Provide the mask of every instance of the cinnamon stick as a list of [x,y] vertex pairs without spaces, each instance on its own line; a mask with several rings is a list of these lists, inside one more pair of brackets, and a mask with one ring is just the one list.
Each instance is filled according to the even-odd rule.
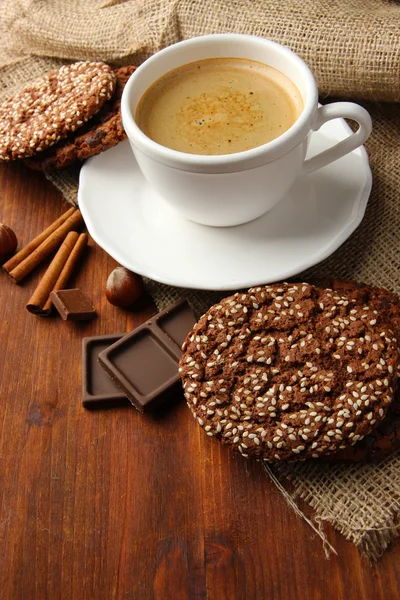
[[41,233],[7,261],[3,266],[3,270],[8,273],[16,267],[40,245],[44,241],[61,225],[75,212],[76,208],[72,207],[68,210]]
[[4,268],[7,264],[3,267],[10,277],[15,283],[19,283],[27,275],[37,266],[55,249],[62,243],[67,233],[78,227],[82,221],[82,216],[79,210],[77,209],[56,229],[18,265],[10,271]]
[[[79,262],[83,252],[86,247],[88,240],[88,236],[86,233],[82,233],[76,242],[54,286],[52,291],[57,291],[65,288],[70,278],[74,272]],[[49,294],[49,297],[43,307],[41,312],[45,315],[50,314],[53,304]]]
[[60,275],[79,237],[78,233],[73,231],[68,233],[65,239],[41,280],[40,281],[36,289],[28,302],[26,307],[28,311],[34,314],[42,314],[42,309],[46,303],[52,290]]

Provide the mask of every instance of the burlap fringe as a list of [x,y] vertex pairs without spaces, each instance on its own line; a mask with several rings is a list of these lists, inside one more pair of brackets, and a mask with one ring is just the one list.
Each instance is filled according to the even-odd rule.
[[[400,512],[400,505],[398,513],[383,526],[376,526],[358,527],[353,525],[350,530],[348,520],[339,517],[328,509],[317,506],[315,500],[316,489],[312,492],[308,489],[303,489],[294,482],[292,490],[287,489],[282,483],[271,465],[264,463],[265,472],[277,488],[287,503],[301,519],[305,521],[321,539],[327,560],[331,553],[337,554],[336,550],[328,540],[324,527],[324,523],[328,523],[343,535],[349,541],[353,543],[370,564],[381,557],[391,542],[400,535],[400,524],[398,520]],[[312,519],[308,518],[297,504],[299,498],[311,506],[316,513]],[[284,481],[290,481],[290,477],[281,476]]]
[[[288,504],[300,518],[306,522],[317,535],[321,538],[326,558],[328,559],[331,552],[337,555],[337,552],[328,540],[320,522],[318,527],[314,524],[313,520],[309,519],[299,507],[295,501],[296,494],[290,494],[282,484],[278,478],[274,473],[271,467],[265,463],[263,463],[264,469],[269,477]],[[314,521],[318,521],[316,517]]]

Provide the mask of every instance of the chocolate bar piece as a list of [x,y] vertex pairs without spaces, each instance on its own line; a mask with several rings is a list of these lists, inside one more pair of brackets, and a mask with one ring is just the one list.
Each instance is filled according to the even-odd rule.
[[174,393],[182,389],[178,369],[178,363],[182,353],[181,346],[186,337],[196,322],[194,315],[187,301],[180,301],[165,310],[159,313],[139,327],[99,353],[99,362],[111,378],[126,395],[134,406],[141,411],[146,411],[159,405]]
[[84,408],[101,408],[127,406],[132,406],[126,395],[122,393],[101,366],[98,360],[98,354],[123,337],[123,333],[118,335],[110,335],[87,337],[83,338],[82,345],[82,399]]
[[75,288],[73,289],[69,289],[54,291],[50,293],[50,297],[55,307],[63,320],[89,320],[96,317],[96,311],[90,301],[79,289]]

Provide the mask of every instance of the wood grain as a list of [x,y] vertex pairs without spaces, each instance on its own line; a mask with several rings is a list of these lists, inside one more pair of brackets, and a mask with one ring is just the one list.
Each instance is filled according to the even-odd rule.
[[[356,548],[327,526],[329,540],[339,553],[326,560],[321,543],[308,526],[295,516],[257,463],[246,462],[203,434],[195,424],[182,399],[159,416],[144,416],[131,408],[87,412],[81,405],[81,341],[84,336],[128,331],[154,312],[150,303],[137,315],[114,307],[105,300],[105,281],[116,263],[91,240],[81,270],[69,284],[78,286],[93,300],[100,317],[87,324],[62,322],[59,318],[42,319],[26,312],[25,305],[47,265],[36,269],[20,287],[12,284],[4,274],[0,280],[0,491],[0,597],[9,600],[94,600],[124,599],[143,600],[226,600],[363,600],[398,599],[400,586],[400,543],[394,543],[378,564],[370,566],[360,557]],[[59,195],[41,174],[28,171],[23,164],[0,166],[0,219],[15,230],[21,245],[29,241],[65,210]]]

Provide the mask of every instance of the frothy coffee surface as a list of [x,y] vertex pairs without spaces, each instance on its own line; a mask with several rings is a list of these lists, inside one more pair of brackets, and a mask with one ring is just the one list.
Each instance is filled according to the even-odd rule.
[[233,58],[218,58],[193,62],[168,72],[151,86],[142,97],[136,110],[135,119],[141,130],[154,141],[166,147],[186,153],[215,155],[235,153],[256,147],[275,139],[291,127],[304,109],[300,92],[291,80],[275,69],[255,61]]

